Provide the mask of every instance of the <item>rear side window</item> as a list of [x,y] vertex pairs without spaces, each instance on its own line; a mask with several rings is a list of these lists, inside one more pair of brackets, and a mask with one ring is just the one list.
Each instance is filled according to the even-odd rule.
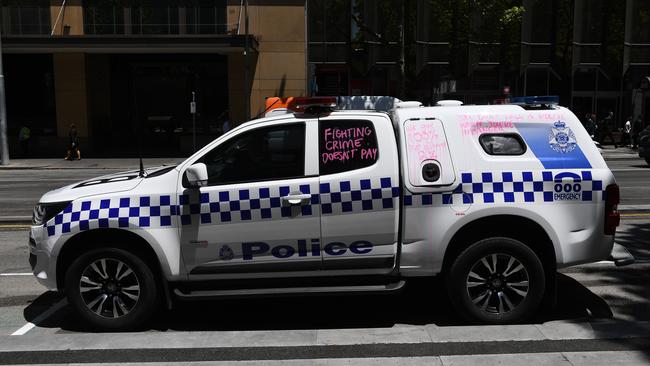
[[319,122],[319,170],[321,175],[337,173],[367,167],[372,165],[377,161],[379,154],[376,133],[372,122],[365,120],[327,120]]
[[523,155],[526,151],[526,146],[521,137],[516,134],[484,134],[479,137],[480,143],[485,152],[490,155],[508,156],[509,155]]

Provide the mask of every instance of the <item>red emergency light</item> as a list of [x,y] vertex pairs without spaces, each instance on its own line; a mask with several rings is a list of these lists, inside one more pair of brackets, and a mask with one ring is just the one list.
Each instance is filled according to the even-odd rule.
[[336,108],[337,104],[337,97],[295,97],[287,104],[287,109],[297,113],[306,113],[313,112],[330,111]]
[[268,115],[268,113],[274,110],[284,110],[296,113],[309,113],[328,112],[337,108],[337,97],[267,97],[265,101],[265,109],[263,113]]

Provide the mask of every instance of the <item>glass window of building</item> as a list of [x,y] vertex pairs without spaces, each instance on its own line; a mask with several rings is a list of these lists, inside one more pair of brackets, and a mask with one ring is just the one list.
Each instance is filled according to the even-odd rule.
[[227,30],[226,7],[226,0],[143,0],[128,2],[120,0],[85,0],[84,5],[84,30],[86,34],[181,34],[225,34]]
[[50,15],[50,5],[49,1],[39,0],[6,0],[1,2],[0,15],[0,20],[2,27],[2,33],[5,35],[21,35],[44,34],[49,34],[51,30]]

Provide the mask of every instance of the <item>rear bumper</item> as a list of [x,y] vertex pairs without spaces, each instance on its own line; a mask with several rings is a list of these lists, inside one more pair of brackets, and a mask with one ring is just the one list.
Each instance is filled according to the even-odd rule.
[[623,246],[615,242],[610,255],[610,259],[614,262],[616,266],[624,266],[632,264],[635,262],[635,259],[631,253]]

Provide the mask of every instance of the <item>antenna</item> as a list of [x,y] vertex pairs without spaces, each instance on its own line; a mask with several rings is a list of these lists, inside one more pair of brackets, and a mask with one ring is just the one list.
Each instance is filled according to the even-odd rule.
[[276,104],[280,101],[280,98],[278,98],[269,106],[262,112],[257,115],[252,120],[260,118],[262,116],[267,112]]
[[[139,159],[139,170],[138,177],[145,177],[146,173],[144,169],[142,157],[141,142],[141,125],[138,112],[137,96],[137,92],[135,83],[132,79],[131,89],[133,100],[133,106],[135,118],[136,137],[137,143],[137,152]],[[135,67],[132,66],[133,74],[137,71]]]
[[142,157],[141,155],[139,158],[139,177],[145,177],[146,175],[146,173],[144,169]]

